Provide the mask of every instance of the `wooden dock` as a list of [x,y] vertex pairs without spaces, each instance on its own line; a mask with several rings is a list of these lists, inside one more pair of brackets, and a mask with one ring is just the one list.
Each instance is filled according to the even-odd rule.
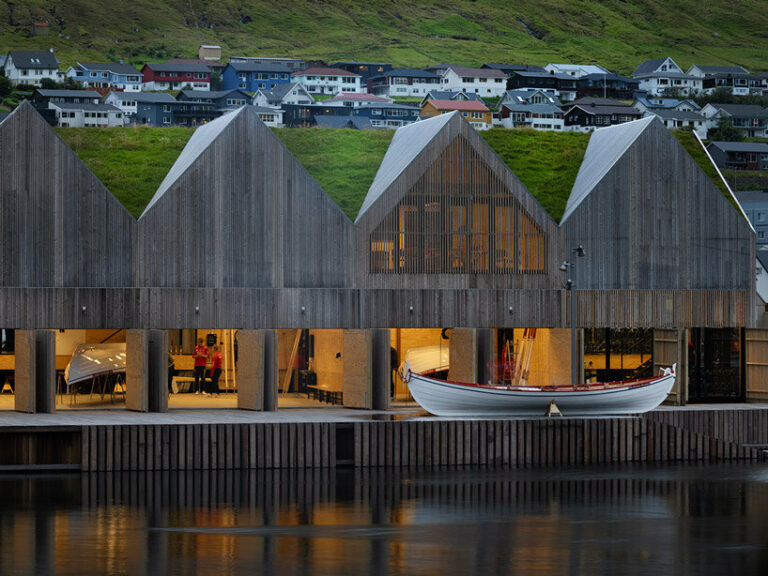
[[675,462],[757,460],[764,458],[768,449],[768,406],[743,405],[737,406],[697,408],[664,408],[639,417],[479,420],[460,420],[400,414],[342,410],[308,410],[280,416],[257,413],[228,416],[224,411],[211,415],[196,414],[187,418],[177,415],[152,419],[128,413],[56,415],[61,424],[41,425],[6,425],[0,428],[0,470],[38,469],[86,471],[276,469],[330,468],[339,466],[370,467],[460,467],[507,468],[585,465],[624,462]]

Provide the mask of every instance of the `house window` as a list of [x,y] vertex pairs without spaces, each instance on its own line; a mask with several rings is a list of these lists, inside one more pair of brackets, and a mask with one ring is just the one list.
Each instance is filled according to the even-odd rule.
[[91,72],[90,75],[90,77],[95,78],[99,75],[95,72]]
[[163,117],[163,124],[170,124],[171,122],[171,118],[169,117]]
[[163,111],[166,112],[170,112],[171,110],[171,106],[167,104],[163,106]]

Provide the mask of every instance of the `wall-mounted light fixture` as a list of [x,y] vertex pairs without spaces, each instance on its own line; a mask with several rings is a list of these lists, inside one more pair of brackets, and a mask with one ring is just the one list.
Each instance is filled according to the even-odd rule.
[[82,313],[85,313],[87,308],[86,309],[86,305],[82,305],[81,310]]
[[198,314],[199,314],[200,309],[199,305],[196,305],[195,308],[195,313]]
[[409,306],[409,313],[413,314],[414,310],[414,308],[411,304],[411,306]]
[[305,314],[306,311],[305,306],[301,306],[300,310],[301,312],[301,314]]

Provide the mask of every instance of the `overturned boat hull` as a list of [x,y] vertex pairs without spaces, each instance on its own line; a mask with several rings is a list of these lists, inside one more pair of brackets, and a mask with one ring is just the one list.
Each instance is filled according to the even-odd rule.
[[98,344],[82,344],[78,346],[65,370],[65,380],[69,386],[99,376],[125,372],[126,364],[126,343],[100,343]]

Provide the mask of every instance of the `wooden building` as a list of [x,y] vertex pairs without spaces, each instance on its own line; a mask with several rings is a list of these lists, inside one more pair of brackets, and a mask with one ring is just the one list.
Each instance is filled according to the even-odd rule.
[[[125,405],[136,410],[165,411],[168,330],[192,329],[239,330],[238,407],[254,410],[277,408],[279,329],[336,330],[344,365],[334,373],[342,381],[345,406],[386,408],[391,375],[392,330],[450,328],[451,378],[485,381],[505,330],[514,339],[522,328],[543,329],[539,345],[546,353],[537,370],[544,381],[569,378],[567,335],[573,321],[580,330],[652,330],[654,368],[677,362],[685,370],[693,349],[707,351],[707,330],[737,331],[742,383],[741,400],[767,397],[768,336],[754,329],[754,233],[742,213],[725,198],[656,118],[595,131],[560,226],[459,113],[444,114],[399,129],[353,224],[248,106],[225,115],[197,129],[138,222],[133,219],[27,103],[0,123],[0,234],[5,256],[0,262],[0,327],[16,330],[17,410],[51,411],[55,373],[50,358],[54,328],[126,329],[128,391]],[[579,244],[588,256],[575,262],[577,317],[571,320],[561,265]],[[684,384],[674,400],[686,400]]]

